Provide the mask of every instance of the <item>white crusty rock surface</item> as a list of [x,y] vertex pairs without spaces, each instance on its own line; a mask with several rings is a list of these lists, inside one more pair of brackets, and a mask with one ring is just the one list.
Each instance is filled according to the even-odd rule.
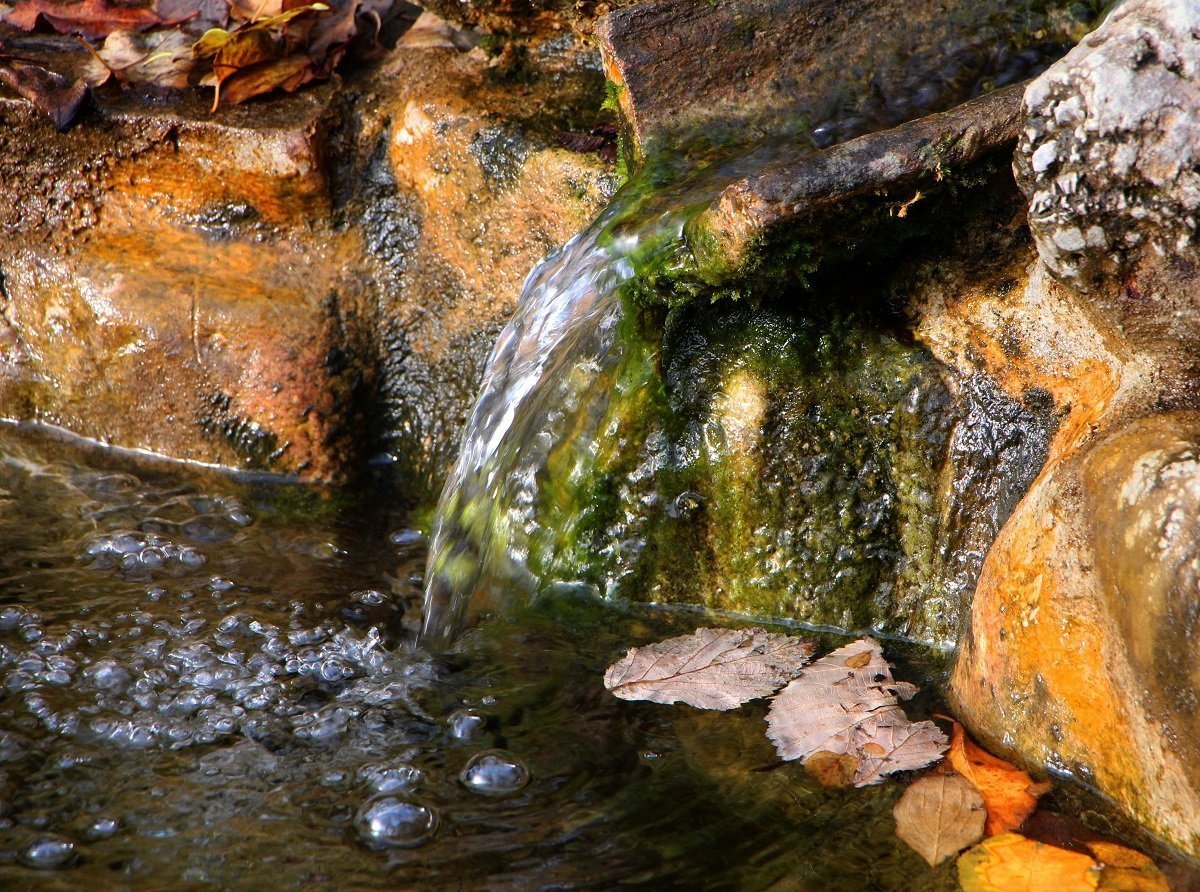
[[1121,275],[1143,254],[1182,255],[1193,250],[1200,186],[1200,0],[1127,0],[1094,32],[1031,84],[1023,97],[1027,119],[1016,153],[1015,173],[1030,202],[1030,225],[1043,261],[1056,277],[1086,291],[1097,277]]

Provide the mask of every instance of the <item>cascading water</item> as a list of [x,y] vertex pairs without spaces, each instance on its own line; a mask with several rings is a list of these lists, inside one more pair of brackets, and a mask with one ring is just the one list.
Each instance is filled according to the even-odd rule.
[[[871,74],[867,83],[847,84],[844,100],[829,107],[830,116],[808,132],[794,133],[790,145],[776,143],[695,167],[681,175],[663,162],[642,171],[616,195],[610,206],[591,226],[530,273],[515,314],[494,348],[455,463],[438,504],[427,571],[423,639],[436,647],[453,636],[468,608],[483,614],[511,600],[528,599],[546,580],[539,577],[539,564],[554,563],[556,581],[569,583],[576,574],[559,559],[580,511],[556,511],[546,503],[571,497],[560,490],[584,483],[604,447],[596,437],[602,425],[616,423],[606,414],[614,389],[650,384],[653,346],[639,345],[644,354],[632,357],[622,292],[631,279],[690,261],[684,226],[732,180],[767,165],[780,154],[820,148],[950,107],[980,93],[1038,73],[1070,45],[1075,19],[1015,3],[1004,15],[965,19],[952,26],[947,45],[897,61],[896,68]],[[569,457],[558,459],[552,455],[565,438],[571,445]],[[1087,15],[1082,6],[1071,15]]]
[[648,199],[650,172],[627,185],[593,224],[533,270],[525,284],[516,312],[495,346],[454,467],[443,489],[431,542],[422,637],[428,643],[444,643],[455,633],[469,601],[481,609],[500,603],[506,592],[533,593],[539,581],[527,562],[532,542],[547,533],[538,522],[539,478],[551,450],[569,427],[594,429],[603,415],[605,383],[623,356],[623,340],[617,335],[623,315],[621,289],[642,267],[661,263],[684,250],[683,226],[730,176],[716,171],[703,182]]

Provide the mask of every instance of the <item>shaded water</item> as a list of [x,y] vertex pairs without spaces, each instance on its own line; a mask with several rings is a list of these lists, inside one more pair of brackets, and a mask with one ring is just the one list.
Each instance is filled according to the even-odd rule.
[[[779,766],[765,737],[762,705],[723,715],[619,701],[602,689],[602,671],[628,647],[719,619],[642,608],[621,612],[564,597],[468,634],[450,657],[435,661],[407,645],[417,625],[424,545],[401,513],[363,501],[329,502],[302,490],[99,462],[93,457],[0,427],[0,737],[0,888],[428,888],[433,889],[634,888],[950,889],[953,869],[931,871],[891,833],[890,811],[900,784],[863,791],[824,791],[793,765]],[[933,687],[942,667],[911,651],[900,673]]]

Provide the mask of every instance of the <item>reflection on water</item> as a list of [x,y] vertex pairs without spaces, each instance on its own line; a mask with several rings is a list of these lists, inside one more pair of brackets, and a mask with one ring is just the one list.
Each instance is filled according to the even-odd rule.
[[622,613],[568,599],[471,632],[452,655],[437,663],[410,648],[420,611],[424,546],[402,517],[366,504],[334,505],[291,488],[101,466],[94,459],[0,428],[0,812],[0,888],[312,888],[532,889],[537,888],[951,889],[952,869],[932,872],[893,836],[889,813],[901,787],[830,793],[812,785],[795,765],[778,766],[765,735],[761,705],[722,715],[615,700],[601,686],[602,669],[629,646],[696,627],[697,615],[644,610]]

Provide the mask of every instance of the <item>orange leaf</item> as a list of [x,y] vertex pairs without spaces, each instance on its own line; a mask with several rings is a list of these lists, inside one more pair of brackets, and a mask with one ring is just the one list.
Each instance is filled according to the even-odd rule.
[[975,785],[983,797],[988,814],[985,830],[988,837],[1018,829],[1036,808],[1038,798],[1050,789],[1050,785],[1035,783],[1026,772],[1009,763],[990,754],[968,739],[961,725],[956,722],[953,728],[950,747],[946,757],[953,768]]
[[1095,841],[1087,843],[1087,847],[1103,867],[1098,889],[1113,892],[1170,892],[1170,885],[1165,876],[1147,855],[1109,841]]
[[985,840],[962,855],[957,862],[959,881],[964,892],[1041,892],[1048,889],[1054,892],[1089,892],[1098,888],[1101,873],[1095,862],[1085,855],[1036,842],[1014,833],[1004,833]]

